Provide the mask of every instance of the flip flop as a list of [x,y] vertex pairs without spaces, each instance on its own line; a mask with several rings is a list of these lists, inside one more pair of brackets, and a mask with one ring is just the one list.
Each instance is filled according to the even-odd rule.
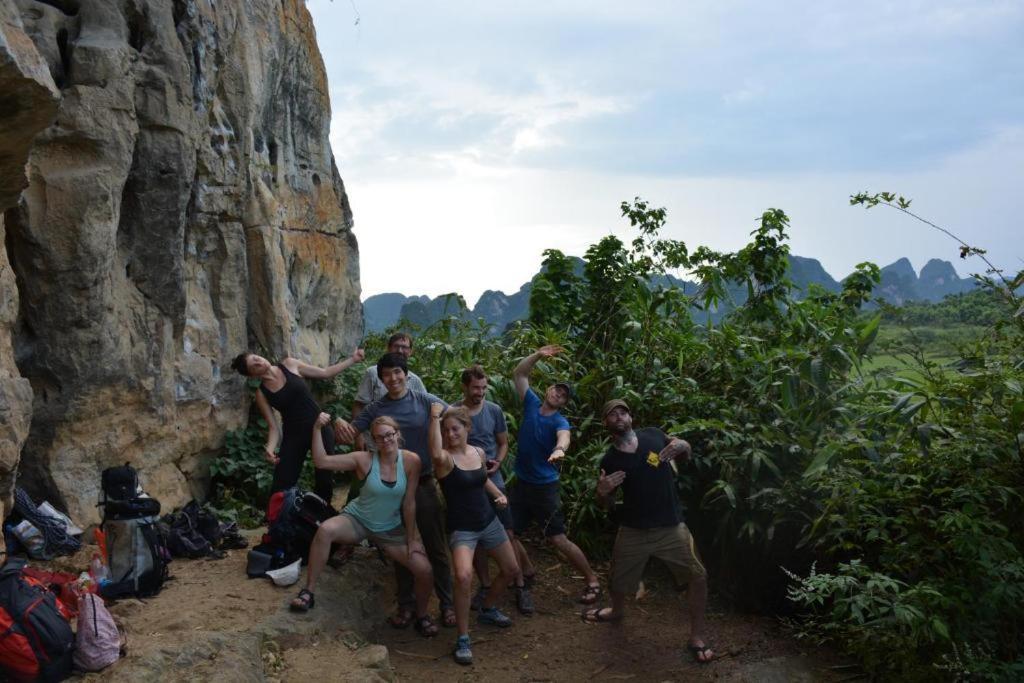
[[[587,609],[583,610],[580,615],[583,622],[592,624],[603,623],[616,623],[621,621],[621,617],[612,617],[610,616],[614,609],[609,606]],[[601,613],[607,610],[606,614]]]
[[598,600],[602,591],[600,585],[588,585],[584,589],[579,599],[579,603],[586,605],[594,605]]
[[698,645],[688,643],[686,647],[696,663],[703,664],[707,664],[713,661],[714,657],[714,652],[712,648],[706,644]]

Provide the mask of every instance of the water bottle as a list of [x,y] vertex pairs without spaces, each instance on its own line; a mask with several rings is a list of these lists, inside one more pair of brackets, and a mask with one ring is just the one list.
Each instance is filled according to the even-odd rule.
[[100,557],[98,553],[93,555],[93,558],[90,565],[90,572],[93,582],[100,585],[107,583],[109,579],[109,573],[108,569]]

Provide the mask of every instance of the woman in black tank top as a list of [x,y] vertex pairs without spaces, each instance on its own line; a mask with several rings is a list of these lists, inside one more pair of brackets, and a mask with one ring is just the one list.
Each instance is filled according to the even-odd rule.
[[455,587],[454,598],[459,636],[454,654],[457,662],[465,664],[472,663],[468,631],[470,597],[475,549],[478,541],[498,563],[501,573],[492,581],[477,621],[500,626],[511,626],[511,620],[494,607],[511,581],[522,586],[522,578],[513,548],[491,504],[491,499],[500,507],[507,505],[507,499],[487,475],[485,454],[482,450],[466,443],[471,427],[471,418],[465,407],[449,408],[442,417],[443,404],[435,403],[431,405],[429,444],[435,476],[440,482],[447,503],[447,524],[454,568]]
[[[264,449],[267,460],[275,466],[271,492],[287,489],[297,484],[305,458],[311,447],[311,430],[321,411],[304,379],[330,379],[352,365],[364,359],[363,349],[356,349],[351,356],[325,368],[321,368],[290,357],[275,365],[259,355],[249,352],[236,356],[231,367],[244,376],[259,378],[261,383],[255,397],[257,406],[268,427],[267,439]],[[329,503],[332,496],[332,480],[330,471],[316,469],[314,492]],[[333,430],[327,425],[322,432],[328,452],[333,452],[334,442]],[[281,413],[281,430],[273,416],[272,408]],[[280,450],[276,453],[280,437]]]

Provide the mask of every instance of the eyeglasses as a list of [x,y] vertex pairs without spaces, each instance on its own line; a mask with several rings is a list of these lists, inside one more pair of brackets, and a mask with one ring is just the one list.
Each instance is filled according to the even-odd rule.
[[382,442],[386,442],[394,440],[397,436],[397,432],[392,431],[385,433],[376,435],[373,437],[375,441]]

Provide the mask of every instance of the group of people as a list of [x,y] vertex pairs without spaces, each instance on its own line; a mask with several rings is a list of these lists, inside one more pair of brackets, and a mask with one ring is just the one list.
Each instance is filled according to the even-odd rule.
[[[350,421],[321,413],[303,378],[329,379],[364,358],[361,348],[340,362],[322,369],[289,357],[275,365],[254,353],[241,353],[232,364],[239,373],[261,380],[256,403],[269,427],[265,449],[268,460],[275,465],[273,489],[280,490],[296,484],[307,451],[312,453],[317,493],[330,501],[332,471],[354,472],[356,479],[342,513],[322,523],[310,550],[306,583],[290,606],[300,612],[315,607],[315,585],[334,548],[370,541],[395,562],[398,608],[388,621],[398,629],[412,624],[423,637],[436,636],[440,629],[428,610],[431,589],[438,596],[442,625],[458,628],[453,658],[461,664],[473,663],[469,631],[470,611],[477,611],[478,623],[508,628],[514,621],[498,607],[511,587],[519,613],[529,616],[535,610],[531,590],[537,572],[519,538],[533,523],[584,579],[579,600],[585,607],[580,617],[591,623],[619,622],[624,615],[625,595],[636,590],[649,557],[661,558],[679,579],[688,581],[691,631],[687,646],[696,662],[709,663],[715,655],[704,639],[704,616],[707,593],[707,575],[682,518],[671,461],[691,457],[690,445],[655,428],[633,429],[631,408],[619,398],[606,402],[601,416],[612,442],[600,465],[595,493],[601,505],[611,510],[621,489],[620,521],[609,579],[610,606],[597,606],[603,589],[584,552],[568,538],[561,508],[558,464],[570,447],[570,424],[560,411],[573,396],[570,384],[556,381],[539,395],[529,384],[536,363],[561,353],[561,347],[545,346],[520,361],[512,376],[522,409],[516,443],[515,485],[507,492],[500,468],[509,451],[508,429],[502,407],[486,399],[488,375],[478,364],[462,372],[463,397],[451,405],[426,391],[421,379],[407,369],[414,343],[410,335],[398,332],[389,339],[387,352],[362,377]],[[333,454],[335,442],[355,447],[350,453]],[[270,408],[280,412],[284,429],[278,429]],[[496,560],[498,576],[490,575],[489,558]],[[471,591],[474,573],[480,584],[475,596]]]

